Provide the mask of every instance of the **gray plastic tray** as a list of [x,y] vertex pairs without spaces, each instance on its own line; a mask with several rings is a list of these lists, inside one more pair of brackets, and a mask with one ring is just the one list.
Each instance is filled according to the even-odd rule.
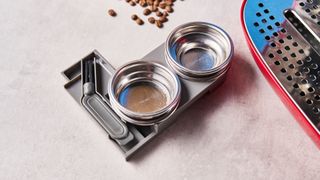
[[[210,81],[202,81],[196,82],[180,78],[181,82],[182,90],[181,94],[182,98],[178,108],[167,120],[162,123],[151,126],[137,126],[132,124],[126,123],[129,131],[134,137],[132,141],[123,145],[123,143],[114,140],[109,136],[112,141],[118,146],[125,156],[126,160],[128,160],[145,145],[174,122],[176,121],[178,116],[187,108],[209,90],[213,89],[222,83],[225,78],[225,74]],[[95,50],[84,58],[93,57],[99,60],[96,66],[96,78],[97,91],[104,101],[108,103],[108,82],[115,70],[112,66],[98,51]],[[81,103],[82,93],[81,68],[81,60],[76,63],[62,72],[67,81],[64,87],[75,100],[83,107]],[[164,43],[141,59],[141,60],[155,62],[159,63],[169,68],[165,61],[164,52]],[[102,127],[104,127],[99,120],[92,116],[95,120],[99,122]]]

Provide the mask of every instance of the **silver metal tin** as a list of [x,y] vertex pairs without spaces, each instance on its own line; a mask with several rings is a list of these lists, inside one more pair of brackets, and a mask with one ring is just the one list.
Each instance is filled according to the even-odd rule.
[[180,26],[173,30],[167,39],[166,43],[165,52],[166,61],[175,72],[182,77],[193,80],[203,80],[212,79],[226,72],[230,65],[230,62],[233,55],[233,44],[231,39],[225,31],[215,25],[203,22],[191,22]]
[[[178,77],[171,71],[167,68],[157,63],[142,61],[135,61],[125,65],[118,69],[109,82],[109,95],[111,104],[117,114],[124,120],[133,124],[140,125],[152,125],[164,121],[169,115],[173,113],[178,106],[180,101],[181,85]],[[127,104],[133,104],[131,107]]]

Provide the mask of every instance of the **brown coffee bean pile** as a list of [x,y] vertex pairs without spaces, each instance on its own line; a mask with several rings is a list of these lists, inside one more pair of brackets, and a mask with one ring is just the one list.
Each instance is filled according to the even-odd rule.
[[[130,6],[134,6],[139,5],[143,8],[143,14],[146,16],[152,16],[147,19],[150,24],[155,24],[158,28],[162,28],[164,23],[168,21],[168,18],[169,14],[174,12],[173,6],[176,1],[177,0],[125,0]],[[144,23],[143,19],[142,19],[135,14],[131,16],[131,19],[135,21],[138,25],[143,25]],[[111,9],[107,13],[111,16],[115,16],[117,15],[115,11]]]

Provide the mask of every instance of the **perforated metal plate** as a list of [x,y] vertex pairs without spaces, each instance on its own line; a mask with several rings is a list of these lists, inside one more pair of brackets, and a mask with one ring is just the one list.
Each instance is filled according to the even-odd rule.
[[320,0],[247,0],[244,9],[243,15],[245,27],[248,34],[256,49],[259,53],[264,64],[289,96],[293,102],[303,114],[319,135],[320,131],[320,58]]

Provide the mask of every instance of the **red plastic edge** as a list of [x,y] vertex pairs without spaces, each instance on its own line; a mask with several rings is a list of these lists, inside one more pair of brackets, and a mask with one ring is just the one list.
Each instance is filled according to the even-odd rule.
[[245,35],[246,40],[248,44],[252,55],[256,63],[261,71],[264,75],[265,77],[279,96],[284,104],[288,105],[286,106],[290,111],[296,118],[298,122],[315,143],[320,150],[320,136],[317,132],[305,117],[298,107],[296,107],[294,103],[286,93],[285,91],[277,81],[270,71],[265,65],[262,59],[261,58],[249,36],[248,32],[247,32],[244,20],[244,9],[247,2],[247,0],[244,0],[242,4],[240,15],[242,28]]

